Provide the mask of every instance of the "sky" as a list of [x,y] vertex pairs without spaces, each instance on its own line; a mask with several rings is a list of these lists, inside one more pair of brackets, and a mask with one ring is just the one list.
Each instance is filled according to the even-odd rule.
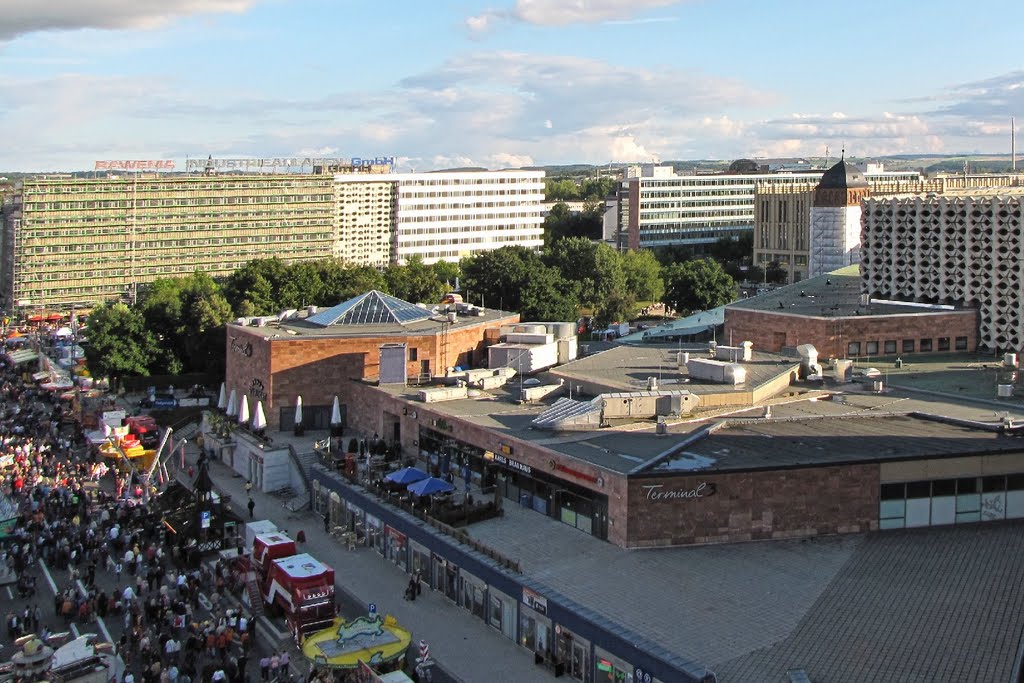
[[1020,0],[989,0],[981,12],[954,0],[830,2],[791,0],[0,0],[0,171],[91,170],[96,160],[174,160],[180,169],[187,158],[356,157],[394,156],[402,172],[476,165],[496,169],[532,165],[814,156],[837,155],[840,149],[858,158],[895,154],[1009,153],[1011,116],[1024,120],[1024,63],[1019,46]]

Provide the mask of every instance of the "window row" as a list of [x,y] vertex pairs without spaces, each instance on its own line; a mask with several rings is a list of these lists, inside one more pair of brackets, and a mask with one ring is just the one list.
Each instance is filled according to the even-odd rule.
[[[951,350],[951,337],[940,337],[934,339],[930,338],[893,340],[886,340],[880,345],[880,341],[870,341],[864,342],[856,341],[848,343],[847,354],[852,357],[864,355],[868,356],[887,355],[898,353],[931,352],[936,351],[943,352]],[[969,351],[969,338],[965,336],[956,336],[954,340],[953,350],[960,351]]]

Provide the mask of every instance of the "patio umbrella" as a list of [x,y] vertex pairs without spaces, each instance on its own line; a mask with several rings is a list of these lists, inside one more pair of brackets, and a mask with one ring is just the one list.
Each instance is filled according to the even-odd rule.
[[407,490],[417,496],[427,496],[439,493],[449,492],[454,490],[454,486],[450,484],[442,479],[434,477],[429,477],[408,485]]
[[248,422],[250,418],[250,413],[248,404],[247,395],[243,393],[238,412],[238,421],[240,424],[244,424]]
[[232,389],[227,403],[226,411],[226,415],[230,417],[236,416],[238,412],[238,404],[237,397],[235,389]]
[[220,388],[219,396],[217,406],[218,410],[225,410],[228,404],[227,401],[227,396],[226,387],[224,382],[222,382]]
[[257,403],[251,426],[253,430],[258,432],[267,428],[267,422],[263,406],[261,400],[257,402]]
[[296,426],[301,426],[303,419],[302,402],[302,398],[300,394],[296,399],[295,413],[294,417],[294,421]]
[[388,474],[383,478],[387,481],[400,484],[411,484],[429,477],[428,473],[414,467],[407,467]]
[[336,395],[334,398],[332,410],[331,420],[330,425],[341,425],[342,423],[339,398]]

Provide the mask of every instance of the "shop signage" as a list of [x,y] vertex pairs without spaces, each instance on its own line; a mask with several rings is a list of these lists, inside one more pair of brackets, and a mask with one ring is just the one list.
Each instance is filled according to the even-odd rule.
[[500,452],[506,455],[513,455],[513,449],[510,445],[503,443],[499,443],[499,448]]
[[453,428],[452,424],[448,422],[443,418],[438,418],[432,421],[432,425],[436,428],[443,431],[452,432]]
[[547,603],[546,598],[525,587],[523,589],[523,603],[540,614],[546,615],[547,607]]
[[687,499],[706,498],[714,495],[717,491],[717,485],[713,483],[702,482],[692,489],[670,489],[666,490],[663,485],[645,485],[640,487],[644,490],[646,500],[656,500],[660,501],[676,499]]
[[[258,169],[296,168],[318,166],[345,166],[366,168],[380,165],[395,166],[395,157],[385,157],[363,158],[358,157],[346,158],[326,158],[304,157],[278,158],[221,158],[213,159],[191,158],[187,160],[186,170],[204,170],[208,168],[241,170]],[[173,162],[160,162],[172,164],[169,168],[173,168]]]
[[406,535],[398,531],[394,528],[390,526],[386,526],[386,531],[397,543],[404,544],[406,540]]
[[652,680],[652,675],[648,672],[641,668],[640,666],[635,667],[633,681],[636,683],[650,683]]
[[246,357],[251,357],[253,353],[253,348],[251,342],[248,341],[244,343],[239,342],[237,336],[231,336],[230,341],[230,347],[232,351]]
[[494,461],[511,469],[514,469],[522,472],[526,474],[532,474],[532,467],[528,465],[506,457],[502,455],[494,454]]
[[201,528],[205,529],[210,528],[211,524],[211,511],[201,511]]
[[264,384],[261,380],[255,378],[251,381],[248,393],[256,399],[265,401],[267,399],[267,395]]
[[170,160],[98,160],[94,162],[94,170],[174,170],[175,166],[175,162]]
[[596,484],[599,477],[585,473],[560,463],[555,463],[555,469],[557,470],[571,475],[577,478]]

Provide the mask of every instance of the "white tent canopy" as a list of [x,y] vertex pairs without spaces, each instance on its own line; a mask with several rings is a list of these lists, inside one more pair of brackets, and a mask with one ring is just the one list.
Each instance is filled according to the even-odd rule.
[[225,410],[228,404],[227,399],[227,395],[225,383],[222,382],[220,386],[219,396],[217,406],[217,408],[221,410]]
[[342,423],[339,398],[336,395],[334,398],[332,410],[331,420],[330,425],[339,425]]
[[227,416],[232,417],[236,416],[238,413],[238,403],[237,399],[236,390],[232,389],[230,393],[229,399],[227,405],[226,412]]
[[294,417],[295,425],[297,426],[301,425],[303,420],[302,399],[300,394],[296,399],[296,404]]

